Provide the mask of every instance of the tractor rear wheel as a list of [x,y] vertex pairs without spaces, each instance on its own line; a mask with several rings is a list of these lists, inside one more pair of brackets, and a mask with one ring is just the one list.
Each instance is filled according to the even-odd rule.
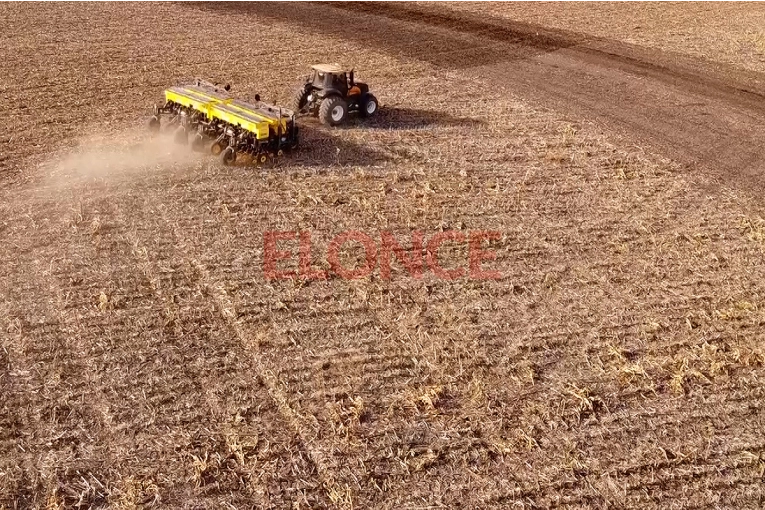
[[220,153],[221,162],[226,166],[232,165],[236,159],[236,153],[233,147],[228,147]]
[[303,108],[307,106],[308,100],[309,91],[302,87],[296,91],[294,95],[292,105],[292,109],[296,112],[300,112]]
[[373,94],[368,94],[361,100],[360,111],[361,115],[365,117],[370,117],[374,116],[378,112],[379,104],[376,98]]
[[340,97],[331,97],[322,101],[319,111],[319,118],[322,123],[333,126],[337,126],[345,121],[348,113],[348,107],[346,102]]

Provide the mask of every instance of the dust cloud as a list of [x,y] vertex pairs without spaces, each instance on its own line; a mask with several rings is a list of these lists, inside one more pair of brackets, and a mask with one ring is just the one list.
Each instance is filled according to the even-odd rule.
[[75,183],[93,179],[116,179],[142,175],[147,173],[173,169],[181,169],[201,162],[202,155],[191,150],[189,146],[174,143],[172,136],[167,134],[153,135],[136,132],[123,132],[109,135],[95,135],[80,139],[77,148],[71,149],[63,154],[54,155],[45,165],[50,184],[63,185],[67,183]]

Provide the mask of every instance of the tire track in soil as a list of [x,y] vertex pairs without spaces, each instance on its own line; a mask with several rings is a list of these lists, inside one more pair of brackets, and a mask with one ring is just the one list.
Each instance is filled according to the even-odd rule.
[[[131,245],[129,249],[137,266],[150,288],[151,294],[162,309],[160,314],[164,324],[163,329],[167,330],[174,327],[176,321],[182,318],[181,308],[178,304],[179,299],[194,299],[194,296],[182,295],[191,291],[185,274],[175,266],[163,270],[158,266],[159,260],[150,258],[147,248],[134,228],[129,228],[129,223],[124,214],[125,207],[117,201],[126,199],[131,202],[135,200],[131,193],[125,193],[116,198],[103,198],[109,205],[108,217],[113,228],[120,232],[126,232],[126,239]],[[198,468],[202,468],[207,462],[208,451],[214,452],[210,461],[214,461],[216,455],[229,455],[233,452],[223,450],[218,438],[227,434],[219,422],[212,432],[205,426],[205,437],[201,436],[199,431],[194,431],[193,449],[194,453],[186,452]],[[195,372],[193,368],[185,367],[184,376],[192,381],[196,389],[203,392],[201,400],[212,417],[221,409],[225,409],[225,404],[214,392],[214,382],[218,376],[209,373],[203,374]],[[237,439],[258,438],[257,431],[244,421],[238,425]],[[188,498],[189,496],[180,492],[178,487],[174,487],[165,495],[171,497]],[[261,505],[267,506],[268,498],[257,498]],[[149,222],[142,220],[141,227],[148,229]],[[193,318],[183,318],[183,322],[195,323]],[[172,290],[169,296],[162,293],[165,288]],[[205,472],[199,472],[201,480],[204,483]],[[244,463],[245,456],[243,451],[240,462]],[[202,420],[196,420],[197,425],[202,425]],[[172,257],[168,257],[164,262],[172,261]],[[215,504],[213,500],[205,500],[210,504]],[[129,208],[135,213],[136,207]],[[163,239],[160,235],[154,239]],[[207,341],[216,341],[213,337]],[[263,493],[268,487],[262,487]],[[232,444],[224,445],[231,448]],[[143,460],[149,459],[148,454]],[[135,205],[129,202],[128,206]]]
[[[265,508],[278,503],[299,502],[310,506],[324,503],[303,486],[308,482],[290,480],[286,502],[282,492],[273,493],[273,476],[284,476],[284,472],[264,475],[262,466],[251,465],[251,457],[257,465],[278,457],[279,463],[300,461],[302,454],[292,451],[293,440],[282,437],[277,410],[257,403],[269,400],[267,395],[248,398],[247,402],[258,407],[256,419],[266,425],[252,429],[248,410],[236,426],[227,427],[221,420],[201,436],[208,418],[227,407],[212,390],[221,379],[226,387],[246,384],[251,392],[253,385],[220,373],[220,359],[213,359],[205,374],[183,365],[180,377],[175,366],[166,391],[189,394],[188,388],[178,388],[175,381],[190,382],[202,393],[203,408],[195,410],[199,431],[181,425],[188,417],[172,417],[179,405],[153,402],[165,410],[140,416],[150,401],[124,407],[136,391],[154,401],[151,380],[162,379],[165,367],[141,360],[146,354],[136,327],[160,336],[154,361],[167,362],[177,358],[178,342],[186,343],[205,325],[181,312],[177,299],[197,299],[198,286],[184,278],[181,265],[173,262],[176,251],[148,245],[166,256],[152,259],[136,233],[157,240],[165,239],[166,231],[152,232],[152,222],[141,216],[146,210],[133,193],[115,193],[107,187],[97,186],[88,190],[59,190],[55,199],[47,189],[25,198],[26,208],[18,207],[7,217],[23,217],[39,235],[25,236],[15,249],[34,252],[37,262],[6,264],[0,288],[9,289],[2,304],[8,320],[9,342],[2,341],[2,352],[10,351],[0,374],[8,404],[21,411],[21,420],[4,415],[1,422],[9,426],[8,437],[1,437],[3,451],[10,453],[20,444],[25,446],[9,474],[18,475],[21,485],[2,485],[3,497],[13,497],[9,505],[49,498],[70,506],[82,492],[88,505],[100,505],[126,489],[122,482],[156,479],[163,503],[172,505],[192,498],[186,483],[177,478],[179,463],[207,462],[206,451],[212,449],[211,466],[217,454],[227,459],[227,429],[235,430],[241,449],[241,465],[251,470],[250,484],[260,484],[260,505]],[[117,304],[116,311],[98,308],[98,287],[106,290],[110,301],[114,290],[129,304],[125,311],[137,316],[131,329]],[[50,289],[49,298],[24,309],[22,296],[29,286]],[[166,338],[175,314],[192,328],[186,339]],[[76,460],[66,462],[66,471],[35,458],[55,459],[67,454],[69,442]],[[33,424],[46,417],[52,421],[48,435],[28,437]],[[77,203],[81,204],[80,232],[67,231]],[[130,339],[129,352],[113,344],[112,338]],[[134,442],[147,434],[157,438],[140,447]],[[309,478],[298,465],[288,466],[293,475]],[[139,218],[137,232],[123,211],[130,210],[132,219]],[[17,345],[36,345],[33,351],[23,355]],[[23,412],[26,408],[43,410],[38,418]],[[110,342],[109,355],[92,353]],[[99,233],[87,231],[91,219],[99,225]],[[95,491],[80,484],[80,471],[86,478]],[[209,305],[198,303],[191,310],[211,310]],[[130,382],[123,379],[126,367],[134,374]],[[259,445],[247,445],[250,437],[258,438]],[[210,350],[237,351],[220,345]],[[164,433],[147,431],[156,427],[165,427]],[[136,264],[125,263],[125,255],[134,259]],[[210,329],[228,330],[227,324]],[[180,447],[183,458],[175,458]],[[140,290],[151,289],[145,297]],[[154,314],[161,322],[151,322]],[[262,391],[255,382],[254,392]],[[203,500],[215,504],[206,495]]]
[[[198,271],[186,282],[188,292],[194,300],[205,299],[204,303],[198,304],[191,309],[205,309],[215,316],[213,328],[225,333],[224,338],[232,338],[238,344],[225,350],[235,352],[245,348],[246,352],[238,353],[242,358],[258,361],[250,352],[241,332],[228,312],[230,308],[224,298],[219,298],[218,291],[226,292],[210,280],[206,269],[176,247],[189,246],[183,238],[177,235],[177,231],[167,216],[164,203],[147,193],[140,210],[156,214],[155,218],[157,231],[136,233],[134,241],[138,247],[149,238],[154,240],[172,238],[175,249],[162,244],[153,248],[158,251],[150,255],[146,249],[138,250],[141,266],[151,281],[159,281],[160,275],[157,264],[162,260],[179,268],[191,266]],[[292,441],[284,438],[278,439],[279,428],[283,426],[282,419],[289,425],[294,425],[278,394],[273,395],[268,385],[268,375],[260,369],[255,369],[255,386],[265,382],[265,388],[256,388],[258,393],[265,389],[264,394],[251,399],[252,403],[271,400],[274,408],[258,412],[259,416],[271,412],[277,415],[273,418],[260,418],[265,427],[273,430],[264,440],[270,442],[274,440],[281,445],[276,449],[269,445],[268,449],[278,451],[280,460],[288,459],[294,461],[295,454],[290,449]],[[326,506],[327,502],[320,494],[314,494],[311,485],[318,487],[319,483],[313,484],[305,480],[306,473],[300,474],[301,466],[289,466],[290,472],[301,477],[299,484],[292,479],[288,491],[302,492],[302,498],[293,495],[288,498],[293,503],[304,503],[310,507],[314,505]],[[287,501],[278,498],[284,494],[269,494],[268,480],[262,480],[264,474],[260,473],[258,477],[267,494],[260,502],[263,508],[272,508],[278,501],[286,505]],[[299,430],[297,430],[297,441],[301,452],[308,453],[311,470],[320,469]],[[238,435],[243,438],[260,436],[254,429],[247,433]],[[163,301],[168,301],[168,296],[163,296],[161,290],[155,287],[156,296]],[[178,282],[173,280],[168,288],[174,293],[178,290]],[[207,376],[212,378],[203,387],[211,386],[220,376]],[[331,482],[321,479],[320,483],[331,488]],[[255,473],[256,465],[244,466]],[[246,429],[248,425],[244,422],[238,426]],[[283,471],[270,476],[284,476]],[[297,458],[304,460],[302,454],[298,453]],[[242,456],[241,464],[248,464]],[[175,301],[175,296],[170,296],[170,302]],[[208,290],[214,294],[208,298]],[[148,222],[140,222],[143,227]],[[232,385],[230,380],[224,384]]]
[[335,482],[324,456],[316,446],[309,432],[312,427],[310,422],[291,407],[287,396],[279,387],[279,381],[275,373],[266,367],[257,355],[259,348],[256,342],[252,341],[238,320],[234,304],[223,284],[215,280],[205,266],[196,258],[178,248],[195,246],[180,233],[168,216],[165,204],[160,200],[154,199],[158,216],[175,241],[174,255],[195,268],[199,276],[196,284],[202,289],[206,289],[211,295],[210,300],[224,328],[230,331],[247,352],[254,365],[253,371],[257,378],[264,383],[268,396],[280,415],[293,430],[316,470],[320,482],[329,501],[324,501],[325,506],[330,500],[337,508],[351,507],[350,502],[343,499],[347,491],[341,490]]
[[701,170],[728,184],[755,191],[763,190],[760,175],[765,168],[765,75],[688,57],[596,37],[488,16],[384,3],[302,4],[276,8],[265,3],[254,5],[204,5],[204,9],[232,9],[305,27],[309,30],[357,41],[362,45],[379,48],[400,58],[429,62],[438,69],[456,72],[496,86],[498,94],[510,93],[569,115],[594,121],[631,142],[649,147],[688,166],[688,170]]

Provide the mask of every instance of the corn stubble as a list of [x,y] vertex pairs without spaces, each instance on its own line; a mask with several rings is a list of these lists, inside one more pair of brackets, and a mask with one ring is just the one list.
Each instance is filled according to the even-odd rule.
[[[82,38],[69,37],[69,23],[56,23],[56,45],[43,37],[37,57],[67,66],[84,43],[99,57],[80,62],[78,75],[58,75],[53,64],[36,67],[40,85],[62,76],[40,106],[56,124],[27,126],[23,112],[14,109],[9,121],[26,140],[41,145],[9,172],[1,194],[0,339],[0,508],[377,508],[555,506],[590,507],[753,506],[763,498],[762,392],[763,362],[763,212],[744,192],[706,189],[703,176],[684,174],[673,164],[639,152],[619,149],[592,126],[561,120],[464,75],[394,58],[318,34],[296,36],[290,27],[221,11],[174,6],[175,17],[156,16],[171,6],[98,5]],[[385,108],[373,125],[333,131],[309,125],[299,154],[272,169],[225,168],[203,157],[166,160],[135,148],[147,143],[130,128],[136,104],[149,104],[171,79],[221,67],[233,83],[283,101],[290,93],[276,77],[299,73],[295,55],[329,60],[335,53],[361,61]],[[412,230],[500,230],[495,267],[505,275],[500,281],[413,279],[396,264],[391,278],[267,281],[262,274],[263,230],[311,230],[317,254],[335,234],[350,229],[373,233],[390,230],[406,243]],[[106,141],[79,145],[62,105],[79,93],[113,122],[99,127]],[[81,8],[42,5],[0,8],[3,17],[33,27],[46,26],[51,15],[75,17]],[[232,33],[257,35],[206,47],[185,26],[227,25]],[[122,29],[126,11],[146,29],[139,41],[108,36]],[[113,169],[93,171],[91,154],[136,154],[135,165],[113,155]],[[444,267],[465,266],[465,248],[444,246],[440,254]],[[267,54],[269,66],[233,65],[243,39],[253,60]],[[34,90],[12,89],[10,105],[31,101]],[[118,97],[123,85],[110,70],[135,76],[134,86]],[[24,56],[31,34],[9,38]],[[288,55],[277,46],[286,39],[296,46]],[[13,57],[2,64],[19,79]],[[142,58],[125,59],[135,43]]]

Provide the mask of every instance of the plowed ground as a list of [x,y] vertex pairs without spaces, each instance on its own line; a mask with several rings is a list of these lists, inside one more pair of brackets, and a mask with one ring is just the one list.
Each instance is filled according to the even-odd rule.
[[[510,507],[761,508],[765,497],[765,346],[765,224],[757,170],[762,168],[762,76],[755,67],[702,59],[679,44],[677,52],[573,31],[557,22],[547,27],[513,19],[513,5],[491,15],[457,7],[379,5],[1,4],[0,89],[5,112],[0,142],[0,508],[506,508]],[[142,129],[149,109],[168,85],[198,76],[229,81],[237,96],[285,103],[304,68],[319,60],[353,63],[384,105],[377,118],[332,131],[306,120],[301,150],[272,168],[231,167],[147,137]],[[327,268],[327,244],[342,230],[391,231],[407,246],[411,231],[500,230],[491,267],[502,272],[502,280],[412,278],[398,265],[389,281],[376,272],[361,280],[268,281],[263,274],[263,233],[268,230],[306,230],[312,232],[314,265]],[[446,267],[466,266],[465,246],[448,245],[439,254]],[[614,19],[629,26],[629,11]]]

